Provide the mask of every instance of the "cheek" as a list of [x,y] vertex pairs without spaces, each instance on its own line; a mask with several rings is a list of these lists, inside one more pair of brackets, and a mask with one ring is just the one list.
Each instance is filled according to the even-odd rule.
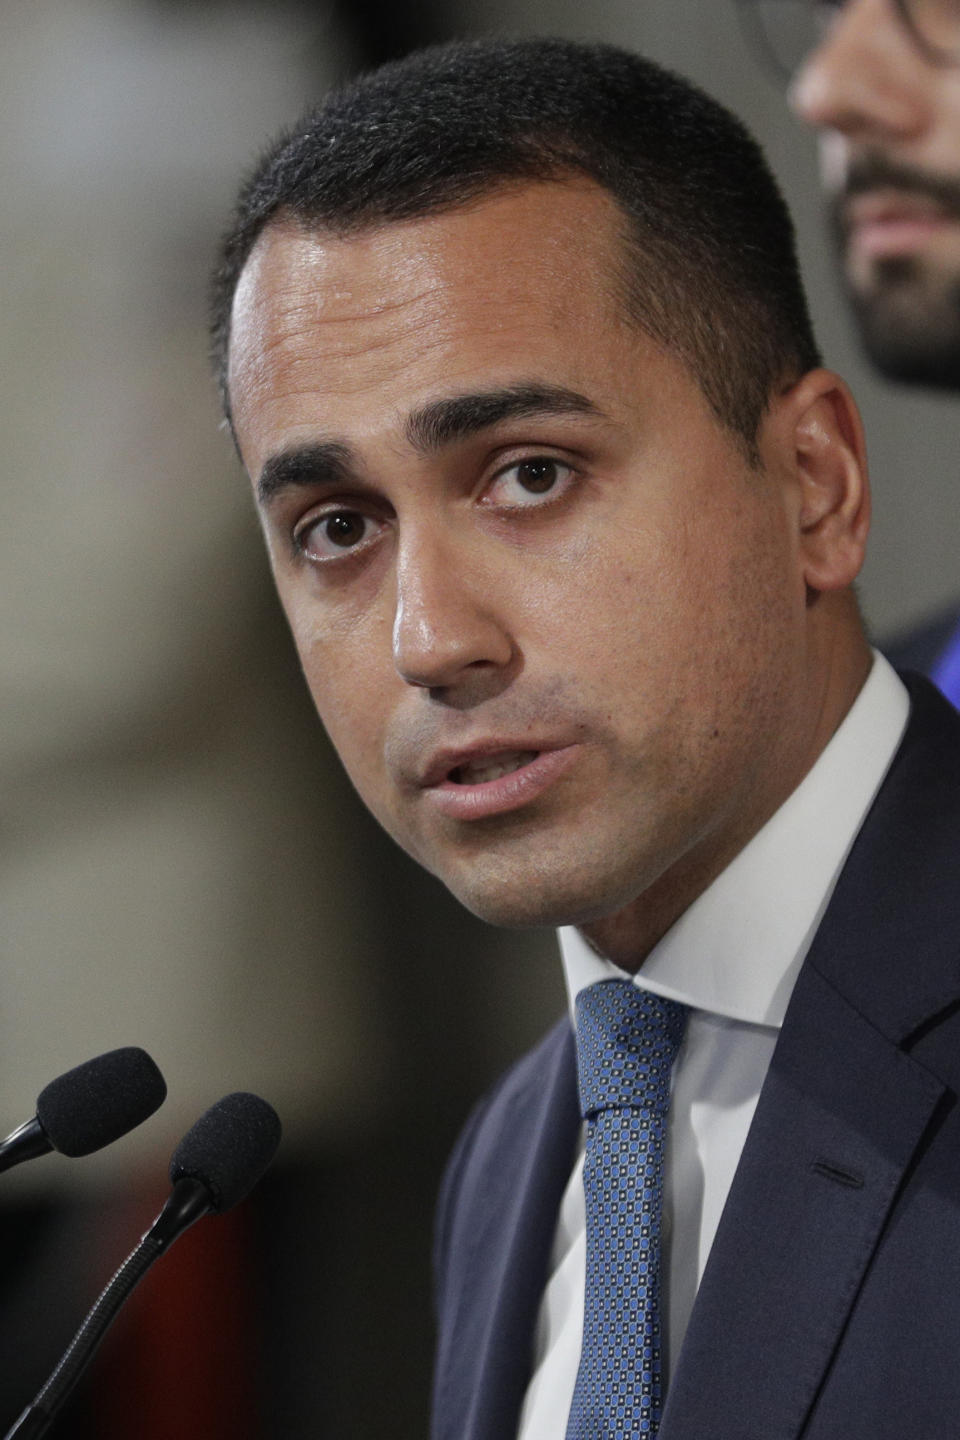
[[642,702],[663,711],[689,704],[694,714],[714,718],[721,695],[740,696],[776,682],[772,673],[785,663],[784,636],[803,627],[804,588],[792,578],[792,555],[782,513],[774,503],[737,503],[728,490],[728,505],[704,505],[667,529],[643,549],[643,565],[632,564],[629,550],[619,564],[610,562],[598,584],[603,587],[604,607],[592,634],[585,636],[589,649],[621,658],[611,671],[615,686],[642,682]]
[[569,569],[580,578],[578,585],[559,596],[572,632],[579,636],[584,659],[617,656],[634,652],[649,670],[661,664],[681,665],[688,648],[687,641],[704,625],[716,618],[718,591],[724,587],[724,541],[709,521],[695,514],[686,516],[673,512],[658,520],[656,516],[621,528],[614,544],[599,545]]

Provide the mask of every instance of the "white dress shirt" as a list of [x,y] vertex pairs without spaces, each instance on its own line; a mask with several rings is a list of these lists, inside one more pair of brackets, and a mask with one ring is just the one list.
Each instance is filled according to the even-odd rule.
[[[686,1032],[674,1069],[664,1189],[664,1375],[677,1354],[796,978],[848,853],[902,738],[909,712],[908,693],[888,663],[876,654],[870,675],[853,706],[809,773],[776,813],[651,951],[634,983],[692,1007]],[[585,1277],[585,1214],[581,1151],[562,1200],[547,1285],[538,1315],[533,1371],[521,1415],[518,1440],[558,1440],[565,1432],[581,1351]],[[623,977],[623,972],[594,953],[574,928],[564,928],[559,935],[571,1011],[578,991],[597,980]]]

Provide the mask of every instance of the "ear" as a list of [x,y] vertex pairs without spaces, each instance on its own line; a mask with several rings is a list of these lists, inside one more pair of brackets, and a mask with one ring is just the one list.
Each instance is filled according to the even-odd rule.
[[863,426],[858,409],[847,384],[836,373],[821,368],[808,372],[776,402],[776,428],[781,460],[791,473],[796,499],[796,520],[800,562],[809,593],[843,589],[851,584],[862,567],[870,518],[870,497]]

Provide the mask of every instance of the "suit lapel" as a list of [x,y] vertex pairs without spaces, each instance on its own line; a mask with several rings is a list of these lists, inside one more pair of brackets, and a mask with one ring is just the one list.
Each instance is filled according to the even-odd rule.
[[711,1253],[668,1395],[661,1440],[701,1440],[704,1435],[789,1440],[799,1435],[825,1374],[899,1186],[944,1088],[868,1024],[810,967],[801,974]]
[[661,1427],[662,1440],[700,1440],[709,1433],[726,1440],[791,1440],[801,1435],[905,1175],[933,1119],[946,1087],[909,1054],[911,1040],[960,998],[960,887],[957,883],[960,728],[956,715],[925,682],[911,685],[915,712],[895,763],[851,852],[791,999],[779,1041],[714,1243],[674,1374]]
[[456,1281],[449,1343],[441,1356],[442,1375],[437,1394],[438,1435],[445,1440],[504,1440],[515,1432],[529,1374],[537,1312],[546,1282],[557,1211],[572,1167],[580,1121],[576,1087],[575,1045],[569,1021],[564,1019],[547,1052],[547,1063],[509,1085],[490,1117],[490,1150],[482,1127],[477,1135],[461,1193],[472,1196],[469,1209],[457,1215],[459,1237],[454,1247],[465,1256]]

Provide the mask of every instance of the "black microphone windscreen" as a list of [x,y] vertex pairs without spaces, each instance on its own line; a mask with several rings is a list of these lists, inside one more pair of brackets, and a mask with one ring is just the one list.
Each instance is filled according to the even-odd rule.
[[144,1121],[159,1108],[166,1096],[166,1086],[160,1071],[149,1055],[138,1047],[122,1047],[87,1061],[50,1082],[38,1096],[36,1107],[37,1118],[55,1150],[69,1157],[82,1157],[112,1143]]
[[272,1161],[280,1141],[281,1125],[276,1112],[266,1101],[250,1093],[236,1092],[226,1096],[205,1112],[178,1145],[171,1160],[169,1176],[172,1185],[185,1178],[197,1179],[205,1185],[211,1194],[214,1210],[223,1213],[246,1196]]

